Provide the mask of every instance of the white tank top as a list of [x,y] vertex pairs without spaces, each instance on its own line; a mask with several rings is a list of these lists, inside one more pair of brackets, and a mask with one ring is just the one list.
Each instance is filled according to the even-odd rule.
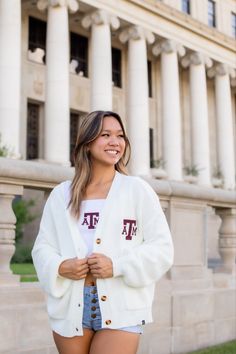
[[[105,203],[105,199],[95,199],[93,200],[84,200],[81,202],[80,213],[80,217],[78,221],[78,226],[80,234],[84,241],[88,249],[87,256],[93,252],[93,245],[96,228],[100,215]],[[68,181],[64,183],[64,193],[65,197],[66,205],[68,205],[70,198],[70,187],[71,183]]]

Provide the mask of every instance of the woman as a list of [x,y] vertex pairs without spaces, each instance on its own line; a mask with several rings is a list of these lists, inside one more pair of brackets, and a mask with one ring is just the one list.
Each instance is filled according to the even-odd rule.
[[125,167],[129,159],[130,147],[120,116],[113,112],[96,111],[89,114],[83,119],[79,129],[75,152],[75,175],[72,183],[68,181],[60,184],[53,190],[46,203],[38,235],[32,253],[39,280],[47,295],[47,307],[55,343],[60,354],[136,354],[140,335],[144,324],[152,321],[151,309],[154,293],[154,284],[171,266],[173,259],[173,250],[170,232],[157,196],[148,184],[138,177],[127,176]]

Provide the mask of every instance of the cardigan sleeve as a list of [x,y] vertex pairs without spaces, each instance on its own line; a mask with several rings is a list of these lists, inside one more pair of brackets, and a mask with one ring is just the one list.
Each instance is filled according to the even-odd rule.
[[122,276],[125,283],[132,287],[141,287],[149,285],[154,282],[159,280],[169,269],[173,263],[173,244],[169,228],[158,198],[156,194],[150,186],[146,182],[142,181],[140,187],[142,191],[140,198],[139,207],[141,211],[139,215],[143,237],[143,243],[126,252],[126,253],[119,257],[112,259],[113,263],[113,277]]
[[55,223],[53,209],[58,208],[59,203],[57,195],[58,191],[53,190],[48,199],[45,205],[41,221],[40,226],[39,232],[33,247],[32,254],[33,261],[38,277],[40,284],[45,292],[55,297],[60,297],[64,294],[71,284],[71,280],[60,276],[58,273],[58,269],[62,261],[64,261],[66,258],[60,255],[57,237],[57,232]]

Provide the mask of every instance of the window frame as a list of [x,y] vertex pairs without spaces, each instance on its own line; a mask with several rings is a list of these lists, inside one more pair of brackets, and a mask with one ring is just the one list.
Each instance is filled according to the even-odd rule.
[[191,13],[191,1],[189,0],[182,0],[181,3],[181,8],[182,12],[183,12],[190,15]]
[[[217,21],[216,20],[216,2],[213,0],[208,0],[208,9],[207,7],[208,15],[208,26],[214,28],[216,28]],[[210,4],[212,6],[211,9],[212,10],[210,13],[210,7],[209,9]]]

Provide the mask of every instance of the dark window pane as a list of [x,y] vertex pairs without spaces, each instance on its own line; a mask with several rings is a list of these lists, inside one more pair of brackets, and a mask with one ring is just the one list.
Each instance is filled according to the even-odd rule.
[[43,21],[32,17],[29,17],[29,28],[28,45],[28,49],[32,51],[33,51],[37,48],[41,48],[42,49],[46,52],[46,34],[47,26],[46,22]]
[[211,0],[208,0],[208,25],[211,27],[216,27],[216,21],[215,6],[215,2]]
[[77,60],[78,64],[78,65],[75,70],[77,74],[81,72],[83,73],[83,76],[88,77],[88,38],[77,34],[72,32],[70,34],[70,62],[72,59]]
[[77,136],[79,120],[79,114],[77,113],[72,113],[71,111],[70,116],[70,160],[73,167],[74,165],[73,154],[75,145],[76,145]]
[[182,11],[188,14],[190,14],[190,0],[182,0]]
[[154,149],[153,134],[153,129],[151,128],[149,128],[149,137],[150,153],[150,167],[154,167],[153,163],[154,157]]
[[236,37],[236,14],[232,13],[231,14],[232,28],[232,34],[235,39]]
[[27,122],[27,151],[26,156],[27,154],[27,159],[35,159],[39,157],[38,153],[39,151],[39,106],[38,104],[28,103]]
[[152,62],[150,61],[147,62],[148,66],[148,91],[149,97],[152,97]]
[[114,86],[118,87],[122,87],[121,67],[121,50],[114,48],[112,48],[112,81],[114,82]]

